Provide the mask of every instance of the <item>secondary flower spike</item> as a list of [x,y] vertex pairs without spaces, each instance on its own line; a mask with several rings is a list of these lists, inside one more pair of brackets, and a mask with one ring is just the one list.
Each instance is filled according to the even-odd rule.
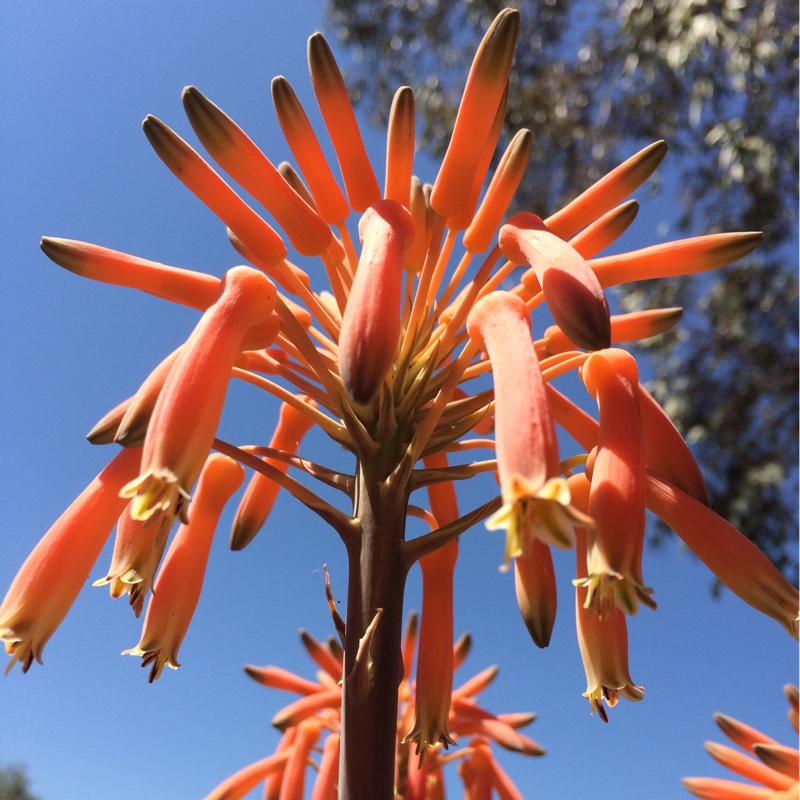
[[525,212],[512,216],[500,229],[500,246],[504,256],[516,264],[528,264],[533,268],[555,322],[569,339],[579,347],[589,350],[598,350],[611,346],[611,332],[609,308],[600,284],[586,261],[568,244],[551,231],[536,214]]
[[367,404],[375,397],[383,381],[391,370],[396,353],[400,328],[400,295],[403,272],[403,257],[414,238],[414,224],[409,212],[397,201],[381,200],[366,211],[359,222],[359,232],[362,243],[362,251],[342,322],[339,344],[339,365],[341,377],[348,395],[357,403]]
[[794,746],[783,746],[769,736],[750,726],[721,714],[713,715],[722,732],[741,750],[711,742],[705,742],[706,750],[715,760],[737,775],[758,785],[716,778],[683,778],[683,785],[692,795],[710,800],[796,800],[798,793],[800,752],[796,746],[798,729],[797,720],[798,689],[788,684],[783,690],[790,703],[789,716],[795,731]]

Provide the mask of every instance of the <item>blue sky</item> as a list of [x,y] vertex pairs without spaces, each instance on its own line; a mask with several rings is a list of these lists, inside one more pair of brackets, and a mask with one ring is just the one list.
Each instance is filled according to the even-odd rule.
[[[4,523],[0,537],[0,591],[4,592],[31,547],[108,460],[108,450],[91,447],[82,437],[105,412],[132,393],[154,365],[188,335],[198,315],[143,295],[82,280],[53,266],[37,247],[41,235],[82,239],[149,258],[218,275],[241,260],[227,242],[222,225],[171,175],[150,149],[139,124],[152,113],[194,142],[179,101],[182,87],[192,83],[235,118],[275,162],[291,158],[272,113],[268,86],[273,75],[286,74],[308,110],[314,106],[305,63],[305,39],[323,24],[319,2],[260,3],[243,0],[214,4],[135,2],[3,4],[0,10],[0,87],[5,123],[0,127],[3,312],[0,318],[1,406],[5,423],[0,478]],[[149,686],[137,660],[118,654],[138,641],[139,626],[126,604],[88,585],[45,651],[45,664],[0,680],[0,763],[25,762],[41,800],[137,794],[187,799],[202,797],[229,773],[271,752],[278,740],[268,721],[291,698],[257,687],[241,671],[243,663],[276,664],[313,676],[296,634],[302,626],[321,639],[332,633],[324,599],[322,566],[327,563],[338,597],[345,596],[346,576],[341,543],[315,516],[282,496],[266,530],[241,554],[226,550],[231,511],[223,518],[198,611],[181,650],[182,667]],[[550,649],[534,648],[518,616],[511,576],[498,572],[503,541],[480,526],[463,536],[457,579],[456,631],[471,630],[475,648],[456,681],[498,662],[501,676],[482,699],[492,711],[534,710],[540,716],[529,733],[549,751],[544,759],[503,758],[503,763],[527,798],[685,797],[680,776],[724,774],[703,751],[703,740],[719,738],[711,716],[717,709],[749,722],[784,742],[792,742],[781,686],[797,680],[797,648],[781,628],[727,593],[713,602],[708,571],[674,542],[646,553],[645,575],[660,605],[656,612],[644,610],[630,622],[631,675],[647,689],[643,703],[617,705],[607,726],[589,715],[571,602],[572,554],[557,554],[561,605]],[[233,386],[223,426],[226,437],[239,442],[266,441],[271,435],[277,407],[246,387]],[[625,248],[654,242],[670,212],[669,204],[646,204]],[[336,449],[312,436],[305,445],[316,460],[334,462]],[[366,129],[367,146],[381,175],[383,143],[380,133]],[[412,575],[406,606],[419,608],[417,578]],[[425,181],[435,177],[432,165],[420,158],[419,171]],[[111,555],[107,548],[91,576],[101,577]],[[486,482],[473,490],[484,499],[497,490]]]

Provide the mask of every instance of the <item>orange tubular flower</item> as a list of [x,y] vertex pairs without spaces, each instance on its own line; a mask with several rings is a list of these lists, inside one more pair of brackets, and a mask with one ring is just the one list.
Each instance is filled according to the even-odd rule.
[[6,651],[12,658],[6,670],[6,675],[17,661],[26,673],[34,659],[42,664],[42,649],[62,621],[88,577],[117,519],[127,504],[119,495],[120,489],[139,469],[141,449],[123,449],[99,474],[60,517],[34,548],[15,577],[0,607],[0,639],[4,642]]
[[[273,506],[280,488],[278,484],[261,473],[255,472],[239,505],[232,529],[230,546],[232,550],[241,550],[249,544],[264,524]],[[301,441],[314,422],[307,415],[288,403],[284,403],[281,407],[278,423],[269,445],[270,448],[289,454],[296,453]],[[288,462],[267,458],[265,461],[275,468],[286,472],[289,466]],[[302,401],[316,408],[316,404],[307,397],[303,397]]]
[[223,279],[217,300],[205,313],[185,344],[167,378],[154,408],[144,445],[141,476],[123,488],[123,497],[134,498],[130,511],[134,518],[146,520],[157,512],[163,513],[169,521],[177,517],[186,522],[189,493],[202,468],[212,444],[221,414],[231,370],[244,336],[248,329],[271,315],[276,296],[273,284],[261,273],[245,266],[229,270]]
[[654,603],[649,597],[650,590],[643,586],[641,578],[641,561],[645,524],[645,454],[638,394],[638,369],[634,358],[624,350],[608,349],[591,355],[582,366],[581,376],[588,391],[597,400],[600,418],[599,441],[592,469],[588,512],[596,524],[588,539],[588,574],[583,585],[587,588],[586,607],[594,609],[604,618],[614,615],[615,606],[628,614],[637,613],[639,600],[654,608]]
[[489,356],[495,388],[495,418],[497,461],[504,507],[487,522],[488,529],[506,529],[505,565],[512,558],[527,554],[530,540],[536,538],[561,548],[571,548],[573,539],[570,522],[579,518],[569,504],[570,497],[565,480],[560,476],[558,448],[555,431],[548,407],[546,393],[531,339],[528,314],[524,303],[515,295],[505,292],[495,292],[485,296],[475,304],[468,317],[467,329],[470,336]]
[[589,350],[598,350],[610,346],[611,338],[609,308],[600,285],[590,267],[574,249],[552,232],[538,216],[525,212],[516,215],[507,221],[500,230],[500,246],[504,256],[516,264],[529,264],[534,271],[555,321],[567,337],[579,347]]
[[138,645],[123,653],[143,657],[142,667],[151,666],[149,682],[159,678],[165,664],[176,670],[179,666],[178,653],[199,599],[213,535],[224,506],[232,494],[240,487],[244,477],[244,470],[238,463],[223,455],[214,453],[208,459],[200,477],[194,505],[192,522],[181,526],[171,544],[148,604],[142,635]]
[[663,520],[685,543],[725,586],[751,606],[778,621],[794,639],[798,639],[798,618],[800,614],[800,599],[798,592],[764,554],[739,531],[705,505],[674,486],[648,473],[647,482],[647,507]]
[[339,340],[339,370],[347,393],[356,403],[367,404],[374,398],[384,380],[390,372],[396,355],[400,325],[400,298],[403,257],[414,238],[413,221],[408,211],[396,201],[381,200],[365,212],[359,223],[359,232],[363,246],[356,274],[344,314]]
[[[604,617],[587,611],[587,531],[576,527],[576,623],[579,646],[587,679],[587,689],[584,695],[590,701],[592,715],[596,710],[604,722],[609,721],[603,701],[610,707],[615,706],[621,696],[631,701],[640,701],[643,697],[643,687],[635,685],[629,673],[627,625],[624,613]],[[590,487],[584,475],[577,475],[570,478],[568,482],[574,494],[576,504],[580,507],[589,502]]]
[[243,188],[264,206],[276,219],[294,247],[303,255],[318,255],[326,250],[332,239],[331,230],[315,211],[295,191],[249,137],[222,111],[192,86],[183,90],[182,99],[189,121],[205,147],[219,165]]
[[485,142],[488,137],[508,79],[519,28],[519,12],[505,8],[495,19],[483,39],[471,66],[449,145],[434,185],[431,197],[431,207],[444,218],[457,215],[469,199]]
[[110,593],[113,598],[118,598],[127,593],[136,617],[140,616],[146,596],[153,584],[158,567],[166,545],[170,527],[166,524],[156,525],[149,525],[147,521],[136,520],[127,513],[123,512],[118,521],[111,564],[105,577],[94,582],[94,586],[110,585]]
[[[423,594],[417,666],[415,716],[414,725],[402,742],[414,742],[422,764],[429,748],[440,744],[445,748],[455,743],[447,731],[453,678],[453,577],[458,554],[458,540],[453,540],[445,546],[421,559]],[[431,510],[440,527],[456,520],[459,515],[455,492],[452,482],[442,482],[428,487]],[[444,453],[424,458],[425,468],[447,467],[448,459]]]
[[330,49],[323,36],[318,33],[308,39],[308,62],[313,89],[327,129],[330,135],[342,173],[350,205],[356,212],[363,212],[381,199],[381,192],[364,146],[346,86]]
[[[706,741],[706,749],[713,758],[736,774],[760,785],[756,786],[728,780],[712,778],[683,778],[684,787],[695,796],[709,800],[755,800],[760,797],[769,800],[790,800],[798,797],[800,751],[795,747],[782,746],[765,734],[722,714],[715,714],[715,719],[723,732],[744,751]],[[791,706],[789,715],[796,733],[798,732],[797,719],[797,688],[788,684],[784,689]]]
[[[682,308],[666,308],[632,312],[626,314],[614,315],[610,317],[610,334],[612,344],[630,341],[640,341],[663,333],[673,328],[680,320],[682,316]],[[547,353],[551,355],[575,349],[576,345],[571,341],[558,326],[551,326],[546,329],[543,339],[546,347]]]
[[614,169],[561,209],[546,219],[545,223],[556,235],[565,239],[574,235],[581,229],[607,212],[623,200],[650,177],[666,155],[667,146],[663,140],[647,146]]

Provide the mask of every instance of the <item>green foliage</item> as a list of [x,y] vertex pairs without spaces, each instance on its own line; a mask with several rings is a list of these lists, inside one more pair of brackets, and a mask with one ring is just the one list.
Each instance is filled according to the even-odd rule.
[[13,765],[0,768],[0,800],[38,800],[37,796],[33,795],[29,790],[29,781],[25,768]]
[[[524,8],[507,112],[507,134],[526,126],[534,133],[531,161],[518,197],[520,206],[547,215],[647,142],[665,138],[671,149],[663,190],[674,193],[679,211],[674,226],[689,234],[739,230],[764,230],[767,242],[754,256],[712,275],[635,285],[615,297],[624,310],[681,304],[688,310],[679,330],[647,345],[654,393],[690,442],[708,480],[714,508],[754,540],[792,580],[796,578],[798,415],[796,239],[798,150],[797,123],[798,7],[792,0],[746,3],[742,0],[630,0],[606,4],[568,0],[526,0]],[[329,18],[349,56],[348,82],[375,122],[385,124],[394,90],[405,83],[415,89],[421,145],[437,155],[446,148],[467,69],[483,30],[505,4],[494,0],[447,2],[440,0],[329,0]]]

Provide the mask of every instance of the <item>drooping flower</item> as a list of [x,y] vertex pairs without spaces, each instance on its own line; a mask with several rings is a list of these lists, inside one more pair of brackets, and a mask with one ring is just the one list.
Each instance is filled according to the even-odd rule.
[[489,355],[495,388],[495,431],[498,469],[504,506],[486,525],[493,529],[502,528],[507,530],[505,560],[527,554],[530,540],[536,538],[561,548],[569,548],[573,542],[571,522],[581,519],[569,505],[570,497],[565,481],[560,475],[558,448],[553,422],[550,416],[544,384],[531,339],[529,318],[525,305],[516,295],[498,291],[485,296],[474,305],[467,320],[468,335]]
[[[626,618],[624,614],[606,615],[591,613],[587,609],[587,530],[576,527],[576,623],[579,647],[587,679],[587,689],[584,695],[590,702],[592,715],[596,711],[604,722],[609,721],[604,703],[611,707],[616,705],[620,697],[636,702],[643,698],[643,687],[636,685],[630,675],[628,664],[628,639]],[[586,478],[581,474],[568,479],[578,506],[588,507],[591,491]]]
[[147,608],[142,635],[138,645],[123,653],[143,657],[142,666],[150,666],[150,683],[159,677],[165,665],[175,669],[179,667],[178,653],[200,596],[212,539],[224,505],[244,480],[244,470],[235,460],[216,453],[208,457],[199,480],[191,521],[181,525],[169,548]]
[[141,476],[124,487],[123,496],[132,499],[131,516],[145,520],[160,511],[170,523],[176,517],[187,523],[189,494],[204,464],[216,433],[232,368],[247,330],[271,316],[276,297],[273,284],[261,272],[245,267],[238,267],[229,271],[222,281],[216,301],[204,314],[172,366],[154,407],[143,449]]
[[[796,746],[784,746],[765,734],[747,725],[722,714],[715,714],[714,718],[721,730],[742,750],[711,742],[706,742],[706,749],[715,760],[739,776],[755,784],[716,778],[684,778],[683,785],[690,793],[706,800],[793,800],[798,797],[798,783],[800,779],[800,752]],[[797,725],[798,703],[798,691],[795,686],[787,685],[783,688],[790,704],[789,717],[796,734],[800,732]]]
[[[430,747],[441,744],[445,749],[454,742],[448,731],[454,664],[452,643],[454,626],[453,591],[454,572],[458,555],[458,543],[455,539],[436,551],[420,559],[420,567],[422,574],[422,605],[417,663],[415,715],[413,726],[402,741],[415,743],[422,764]],[[454,522],[459,516],[455,490],[451,482],[442,482],[428,487],[431,511],[437,523],[441,526]],[[448,465],[446,454],[435,454],[424,459],[426,468],[442,468]]]
[[625,351],[614,348],[593,353],[582,366],[581,375],[588,390],[598,403],[600,421],[598,446],[592,453],[591,478],[588,511],[595,523],[588,535],[587,575],[583,585],[587,588],[586,607],[594,609],[604,618],[614,614],[615,606],[628,614],[636,613],[639,601],[654,606],[640,575],[645,526],[645,451],[638,390],[638,368],[633,357]]
[[135,519],[128,513],[123,512],[118,521],[111,563],[105,577],[94,582],[95,586],[109,585],[111,597],[117,598],[127,593],[136,617],[140,616],[145,599],[153,584],[169,535],[169,526],[166,521],[153,525],[146,521]]
[[19,570],[0,607],[0,639],[4,642],[6,651],[12,658],[6,670],[6,675],[17,661],[25,672],[29,669],[34,659],[41,664],[43,648],[63,619],[86,581],[117,519],[127,504],[127,500],[119,496],[120,489],[138,472],[142,449],[123,449],[99,474],[60,517],[38,543]]

